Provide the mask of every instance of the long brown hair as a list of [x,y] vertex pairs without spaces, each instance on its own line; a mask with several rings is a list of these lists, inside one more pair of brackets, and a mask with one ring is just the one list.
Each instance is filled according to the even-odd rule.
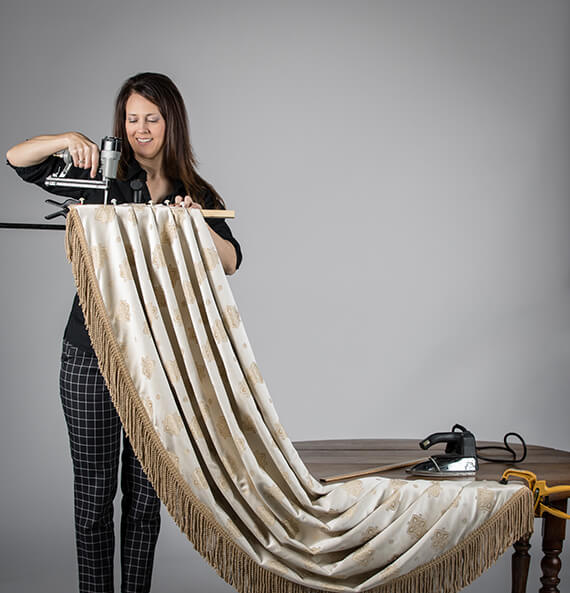
[[144,72],[128,78],[120,89],[115,103],[114,124],[114,135],[122,140],[122,151],[117,175],[121,179],[125,179],[129,162],[133,157],[133,152],[126,135],[125,127],[127,99],[135,92],[156,105],[165,121],[166,127],[164,150],[164,174],[170,180],[181,180],[188,194],[203,206],[207,189],[212,192],[216,208],[224,208],[224,202],[214,188],[196,172],[196,160],[190,143],[188,117],[184,101],[177,87],[169,77],[159,73]]

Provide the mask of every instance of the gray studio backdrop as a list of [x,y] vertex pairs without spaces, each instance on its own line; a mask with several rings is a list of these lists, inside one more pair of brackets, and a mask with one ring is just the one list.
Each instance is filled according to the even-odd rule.
[[[143,69],[165,72],[177,81],[190,108],[192,140],[204,175],[238,214],[231,226],[244,248],[244,265],[231,282],[258,359],[285,427],[294,440],[367,437],[423,437],[460,421],[482,439],[499,439],[509,430],[519,431],[532,443],[569,449],[570,328],[569,75],[570,3],[565,0],[445,0],[257,2],[9,0],[2,3],[0,24],[2,149],[38,133],[80,130],[97,141],[110,132],[112,102],[124,78]],[[61,233],[0,231],[1,287],[0,592],[5,593],[76,591],[72,517],[72,474],[58,392],[59,344],[74,290]],[[156,563],[154,590],[166,593],[230,591],[165,516]],[[8,167],[1,168],[2,220],[40,222],[47,211],[42,190],[22,183]],[[509,554],[467,590],[471,593],[509,590]],[[539,537],[535,535],[530,590],[537,590]]]

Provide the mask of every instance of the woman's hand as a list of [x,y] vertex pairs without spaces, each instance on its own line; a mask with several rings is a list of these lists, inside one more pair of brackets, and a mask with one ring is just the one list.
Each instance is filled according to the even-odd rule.
[[66,147],[70,154],[75,167],[86,169],[91,169],[90,176],[93,179],[96,175],[99,163],[99,149],[97,145],[84,135],[78,132],[69,132],[67,135],[67,145]]
[[200,209],[203,207],[198,203],[193,201],[191,197],[187,195],[183,197],[178,194],[175,198],[175,206],[180,206],[185,207],[196,208]]

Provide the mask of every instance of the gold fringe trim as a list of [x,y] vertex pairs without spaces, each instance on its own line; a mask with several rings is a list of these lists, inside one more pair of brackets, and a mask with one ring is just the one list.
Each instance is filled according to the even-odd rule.
[[[93,264],[78,213],[72,207],[68,216],[65,241],[67,257],[70,261],[90,337],[113,401],[134,451],[151,483],[173,519],[197,550],[222,578],[240,593],[326,593],[327,589],[315,589],[289,580],[259,565],[235,544],[207,507],[197,499],[173,463],[155,431],[133,384],[114,336],[97,283]],[[417,593],[421,591],[437,591],[443,593],[456,593],[477,578],[497,560],[512,544],[533,531],[533,504],[531,491],[524,487],[492,517],[452,550],[406,574],[380,586],[369,589],[370,593]]]

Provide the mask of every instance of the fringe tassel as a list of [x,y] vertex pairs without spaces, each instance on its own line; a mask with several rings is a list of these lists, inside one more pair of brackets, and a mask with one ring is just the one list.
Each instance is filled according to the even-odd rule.
[[[155,431],[132,382],[113,334],[97,283],[92,261],[79,214],[72,207],[68,216],[65,242],[67,257],[71,264],[88,331],[111,396],[136,455],[150,481],[176,523],[197,550],[222,578],[240,593],[324,593],[327,589],[316,589],[291,581],[260,566],[236,545],[215,518],[211,511],[197,499],[174,465]],[[456,593],[476,579],[498,559],[512,544],[533,531],[533,508],[532,493],[526,488],[520,491],[500,510],[467,538],[450,551],[408,573],[380,586],[369,589],[370,593],[417,593],[421,591],[437,591],[443,593]]]

